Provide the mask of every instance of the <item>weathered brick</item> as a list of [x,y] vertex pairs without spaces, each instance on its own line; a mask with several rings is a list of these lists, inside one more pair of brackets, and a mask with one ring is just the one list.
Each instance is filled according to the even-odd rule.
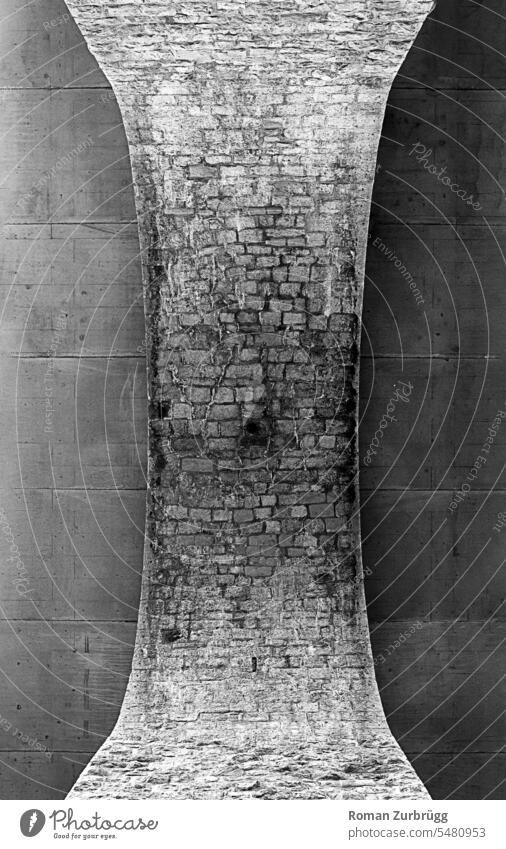
[[273,271],[273,280],[278,283],[282,282],[286,280],[288,276],[288,268],[283,267],[281,268],[275,268]]
[[231,520],[233,515],[231,510],[220,509],[216,509],[212,511],[212,517],[213,521],[222,522],[227,522]]
[[182,470],[188,472],[207,473],[213,470],[213,463],[211,460],[204,458],[182,458]]
[[233,403],[235,398],[235,394],[233,389],[228,387],[224,387],[220,386],[213,392],[212,397],[213,403],[218,404],[226,404]]
[[211,511],[209,510],[194,508],[189,509],[189,517],[193,522],[193,520],[198,521],[203,521],[207,522],[211,521]]
[[296,282],[291,282],[287,283],[281,283],[280,287],[279,292],[281,296],[295,297],[299,293],[301,288],[300,283]]
[[189,418],[191,414],[192,409],[190,404],[177,403],[172,405],[172,415],[176,418]]
[[214,168],[203,165],[198,165],[194,166],[190,166],[189,173],[190,179],[206,180],[211,179],[216,176],[216,171]]
[[191,386],[188,391],[188,395],[191,401],[198,404],[199,403],[207,404],[211,398],[211,393],[210,389],[205,387],[201,387]]
[[311,504],[309,506],[309,515],[312,517],[322,518],[327,517],[334,517],[334,509],[333,504],[321,503]]
[[234,404],[223,404],[213,403],[210,408],[209,415],[210,420],[222,421],[236,418],[238,414],[238,407]]
[[307,318],[305,314],[301,313],[287,311],[283,311],[282,321],[285,326],[291,326],[302,327],[306,325]]
[[260,229],[245,229],[240,231],[238,237],[240,242],[249,243],[253,244],[263,241],[263,231]]
[[254,514],[252,510],[248,509],[239,509],[234,511],[233,517],[235,522],[241,524],[250,522],[254,520]]

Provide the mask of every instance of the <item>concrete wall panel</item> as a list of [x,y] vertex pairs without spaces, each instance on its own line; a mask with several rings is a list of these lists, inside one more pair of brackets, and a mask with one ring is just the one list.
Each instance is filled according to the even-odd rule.
[[[502,524],[506,501],[506,449],[504,364],[505,266],[504,198],[505,136],[504,21],[501,3],[448,2],[439,2],[394,83],[385,119],[373,201],[364,310],[361,449],[362,523],[367,596],[377,677],[391,726],[435,798],[504,798],[504,762],[496,754],[504,743],[504,685],[498,671],[504,668],[504,534]],[[389,423],[376,456],[364,462],[395,383],[403,379],[414,383],[409,405],[396,405],[396,422]],[[449,175],[453,189],[440,179]],[[424,301],[416,301],[415,288]]]
[[[62,2],[46,0],[24,6],[4,0],[1,32],[0,89],[3,165],[12,170],[2,190],[0,439],[2,464],[1,501],[12,537],[0,533],[2,676],[0,713],[13,727],[0,738],[0,797],[5,798],[57,798],[64,795],[113,725],[123,697],[133,648],[143,540],[145,428],[143,416],[143,325],[137,233],[126,145],[114,97]],[[415,403],[406,406],[397,426],[387,430],[384,450],[372,469],[362,468],[364,557],[376,674],[390,725],[435,798],[504,798],[504,756],[495,755],[505,737],[500,715],[504,698],[496,672],[503,667],[503,587],[499,574],[505,533],[491,530],[498,514],[506,510],[504,433],[500,430],[471,495],[449,516],[448,500],[474,460],[502,392],[505,233],[503,201],[493,177],[502,183],[505,90],[503,4],[494,0],[485,8],[474,3],[440,0],[397,78],[386,118],[374,199],[371,234],[401,259],[424,295],[427,324],[405,280],[370,240],[364,318],[370,344],[364,338],[362,456],[384,411],[387,390],[398,379],[413,379]],[[477,191],[493,233],[478,213],[456,202],[408,152],[419,139],[468,191]],[[46,356],[58,333],[55,422],[49,454],[41,390]],[[11,537],[18,546],[31,594],[21,595],[19,563],[7,560]],[[451,400],[447,422],[424,464],[418,468]],[[458,457],[454,456],[457,436],[464,434],[475,411],[475,421]],[[12,734],[15,729],[49,748],[42,753]],[[475,410],[487,356],[491,357],[482,400]],[[74,447],[78,420],[84,478]],[[113,424],[134,396],[135,422],[126,414]],[[70,315],[63,330],[56,325],[62,310]],[[102,409],[107,386],[107,436]]]

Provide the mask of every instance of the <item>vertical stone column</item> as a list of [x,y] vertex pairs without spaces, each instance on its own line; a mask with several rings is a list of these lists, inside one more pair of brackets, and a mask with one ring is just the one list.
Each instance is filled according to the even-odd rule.
[[71,791],[73,796],[199,798],[416,798],[426,793],[388,730],[375,682],[362,585],[357,487],[357,365],[367,226],[378,142],[389,87],[431,4],[431,0],[248,0],[130,3],[120,0],[73,0],[68,4],[117,95],[130,145],[143,263],[149,359],[150,441],[146,553],[137,640],[131,676],[118,724]]

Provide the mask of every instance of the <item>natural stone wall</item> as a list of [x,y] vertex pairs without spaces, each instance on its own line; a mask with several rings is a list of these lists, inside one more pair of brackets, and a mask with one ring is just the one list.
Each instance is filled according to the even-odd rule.
[[430,0],[341,0],[329,3],[292,0],[127,3],[72,0],[69,6],[118,97],[130,146],[143,260],[149,359],[150,455],[146,553],[137,642],[130,682],[117,727],[80,778],[72,795],[189,798],[422,798],[426,793],[388,730],[375,683],[363,596],[357,499],[357,365],[367,224],[377,147],[389,87],[431,4]]

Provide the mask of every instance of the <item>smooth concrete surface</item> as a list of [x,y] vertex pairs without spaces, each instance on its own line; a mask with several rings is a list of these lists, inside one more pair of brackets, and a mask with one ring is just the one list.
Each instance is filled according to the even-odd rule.
[[[113,726],[124,692],[132,654],[142,556],[144,512],[145,392],[140,272],[131,179],[124,134],[111,90],[88,53],[62,2],[38,2],[22,8],[7,0],[2,5],[0,70],[3,176],[1,210],[2,228],[2,492],[0,522],[1,598],[0,795],[4,798],[62,798]],[[364,560],[376,672],[389,724],[434,798],[504,798],[503,703],[504,586],[499,581],[504,535],[491,529],[506,506],[504,432],[500,429],[471,492],[452,514],[447,505],[474,463],[503,398],[504,205],[501,191],[506,82],[502,58],[506,30],[498,0],[484,6],[465,0],[441,0],[394,84],[380,151],[371,232],[399,257],[423,290],[426,317],[387,256],[370,243],[365,309],[366,338],[363,345],[361,457],[365,455],[397,380],[413,381],[414,394],[385,433],[382,451],[362,473]],[[483,204],[482,212],[470,212],[408,153],[417,141],[436,151],[434,159]],[[52,385],[52,431],[46,432],[46,385]]]
[[[434,798],[505,798],[504,640],[506,636],[504,563],[506,536],[493,528],[506,505],[506,424],[498,424],[506,414],[505,369],[506,343],[504,328],[506,314],[505,263],[506,242],[504,185],[506,108],[504,59],[506,24],[502,3],[440,0],[394,83],[385,119],[374,194],[368,256],[361,375],[361,475],[363,554],[376,674],[390,726]],[[400,380],[413,384],[409,404],[397,404],[375,455],[365,456]]]

